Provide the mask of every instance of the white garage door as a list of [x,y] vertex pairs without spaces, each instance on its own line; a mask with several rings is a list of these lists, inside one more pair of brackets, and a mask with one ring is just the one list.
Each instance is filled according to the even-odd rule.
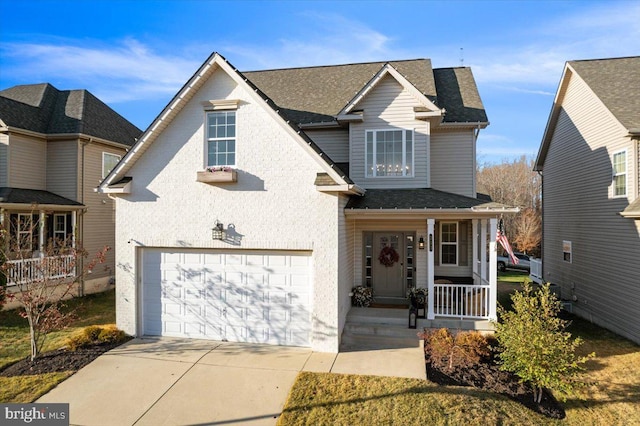
[[311,252],[275,252],[238,250],[233,251],[166,249],[143,249],[142,304],[143,334],[225,340],[239,342],[252,342],[299,346],[310,346],[311,315]]

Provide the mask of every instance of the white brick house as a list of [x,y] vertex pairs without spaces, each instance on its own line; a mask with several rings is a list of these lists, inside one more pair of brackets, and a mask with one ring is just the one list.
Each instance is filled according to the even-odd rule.
[[[429,287],[429,317],[495,318],[495,235],[497,214],[514,210],[477,198],[475,191],[475,138],[488,123],[469,68],[433,70],[428,60],[359,64],[240,73],[215,52],[201,66],[98,188],[116,197],[117,325],[133,335],[163,335],[308,346],[318,351],[337,352],[351,300],[349,294],[355,285],[372,287],[377,300],[404,303],[407,288]],[[399,256],[389,267],[378,262],[378,252],[387,245]],[[203,172],[208,167],[228,168],[232,171]],[[438,277],[452,283],[438,287]],[[219,222],[225,233],[214,236]]]

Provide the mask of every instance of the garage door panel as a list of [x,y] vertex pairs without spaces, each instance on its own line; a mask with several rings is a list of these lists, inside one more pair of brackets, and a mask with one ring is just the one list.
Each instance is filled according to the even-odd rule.
[[224,253],[211,250],[177,250],[145,249],[143,255],[143,325],[145,334],[195,337],[222,340],[308,346],[310,337],[311,263],[310,253],[238,251],[233,253]]

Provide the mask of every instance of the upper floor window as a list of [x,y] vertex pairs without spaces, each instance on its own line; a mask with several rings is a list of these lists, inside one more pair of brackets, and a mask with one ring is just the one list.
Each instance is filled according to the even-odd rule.
[[414,140],[413,130],[372,130],[366,132],[366,177],[413,176],[414,148]]
[[614,153],[612,158],[613,168],[613,196],[617,197],[627,196],[627,171],[626,154],[626,150]]
[[220,112],[213,112],[207,113],[207,151],[206,155],[207,167],[214,166],[235,166],[236,162],[236,115],[235,111],[222,111]]
[[110,172],[117,164],[121,159],[120,155],[104,152],[102,154],[102,178],[106,177]]

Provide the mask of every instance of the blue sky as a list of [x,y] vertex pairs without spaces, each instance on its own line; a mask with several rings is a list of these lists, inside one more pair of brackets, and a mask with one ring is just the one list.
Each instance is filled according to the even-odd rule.
[[145,129],[212,51],[218,51],[240,70],[247,70],[419,58],[431,58],[434,67],[468,66],[472,68],[491,123],[479,136],[477,157],[480,162],[498,162],[523,155],[536,155],[565,61],[569,60],[640,55],[640,1],[367,1],[283,1],[279,2],[182,0],[94,1],[0,0],[3,18],[0,27],[0,90],[19,84],[50,82],[59,89],[87,89],[140,128]]

